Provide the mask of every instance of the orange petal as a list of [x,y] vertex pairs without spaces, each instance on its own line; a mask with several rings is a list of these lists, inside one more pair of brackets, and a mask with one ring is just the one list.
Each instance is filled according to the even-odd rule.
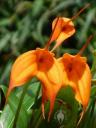
[[54,63],[51,68],[52,69],[48,70],[48,72],[46,74],[47,78],[54,84],[58,84],[58,85],[62,84],[62,69],[56,59],[54,59]]
[[50,109],[48,119],[49,120],[53,110],[54,106],[55,99],[58,92],[61,86],[59,85],[54,84],[50,82],[50,81],[47,77],[45,73],[41,72],[40,71],[37,75],[38,79],[41,81],[42,85],[42,91],[43,89],[42,94],[43,92],[42,97],[42,107],[43,117],[45,117],[44,110],[44,105],[47,100],[51,101],[50,102]]
[[[49,120],[54,107],[55,98],[57,94],[61,87],[62,83],[62,73],[59,64],[55,59],[54,56],[52,61],[50,60],[52,59],[47,59],[52,62],[49,62],[54,64],[52,64],[50,69],[49,67],[48,70],[43,71],[41,70],[40,69],[36,75],[37,78],[41,81],[42,85],[42,91],[43,89],[42,94],[42,108],[43,116],[45,119],[44,109],[44,105],[47,99],[48,100],[50,101],[50,109],[48,119]],[[47,58],[49,58],[51,57],[50,54],[44,54],[41,56],[46,56],[45,60]],[[45,70],[48,65],[47,61],[45,64]],[[44,60],[42,61],[45,62]]]
[[68,54],[64,54],[64,56],[60,59],[58,60],[61,65],[62,67],[63,65],[63,70],[65,77],[65,79],[63,81],[63,85],[70,85],[73,89],[75,92],[75,98],[84,106],[82,107],[86,107],[88,104],[90,96],[90,92],[91,80],[91,72],[88,65],[87,64],[85,58],[78,55],[73,56],[73,55]]
[[10,82],[9,87],[7,94],[7,96],[10,94],[11,90],[15,87],[20,86],[25,83],[29,80],[35,75],[37,71],[36,56],[34,52],[35,51],[31,51],[27,52],[18,57],[13,65],[11,72]]
[[63,20],[62,21],[60,17],[59,17],[55,19],[52,24],[52,29],[53,31],[48,43],[49,46],[53,41],[55,41],[57,39],[60,34],[62,30]]
[[[52,51],[60,45],[61,45],[62,42],[66,39],[73,35],[75,32],[75,30],[73,22],[72,23],[71,19],[67,18],[64,18],[60,17],[57,25],[54,32],[52,37],[51,42],[55,40],[56,40],[56,43],[52,50]],[[57,18],[53,21],[52,25],[52,29],[53,29],[56,23],[57,19]]]
[[[81,78],[78,82],[78,88],[81,96],[82,102],[83,107],[86,108],[88,104],[90,96],[91,84],[91,73],[88,65],[86,64],[85,70]],[[79,102],[78,96],[77,99]],[[81,85],[82,85],[82,86],[81,87]]]

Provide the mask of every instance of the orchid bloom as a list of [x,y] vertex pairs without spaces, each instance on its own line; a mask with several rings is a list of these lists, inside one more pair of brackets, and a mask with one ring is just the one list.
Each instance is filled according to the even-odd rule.
[[[38,48],[36,50],[32,50],[27,52],[23,54],[18,57],[13,65],[11,72],[10,82],[7,94],[7,98],[8,97],[11,91],[16,87],[23,85],[35,76],[41,81],[42,85],[42,110],[43,116],[45,119],[44,110],[44,104],[48,99],[50,102],[50,106],[49,117],[47,118],[50,118],[54,105],[55,98],[57,94],[61,87],[62,83],[62,70],[58,62],[55,58],[53,53],[50,51],[48,51],[48,48],[50,44],[54,41],[56,41],[56,44],[53,49],[57,48],[64,40],[71,36],[75,33],[75,30],[74,25],[71,20],[67,18],[57,17],[53,22],[52,27],[53,31],[50,39],[47,44],[45,48],[42,49]],[[71,22],[68,22],[69,21]]]
[[91,72],[89,67],[86,61],[86,58],[82,57],[81,56],[82,53],[90,41],[92,37],[93,36],[90,36],[87,41],[86,44],[85,44],[77,55],[71,55],[67,53],[64,54],[63,57],[59,58],[58,61],[60,64],[62,68],[63,72],[63,82],[62,86],[68,85],[71,86],[75,93],[75,97],[77,101],[83,105],[84,110],[85,110],[88,104],[90,96],[91,84]]

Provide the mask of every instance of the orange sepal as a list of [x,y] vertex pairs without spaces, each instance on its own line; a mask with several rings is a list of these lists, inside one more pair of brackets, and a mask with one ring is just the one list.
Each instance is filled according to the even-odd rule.
[[65,76],[63,82],[64,87],[66,85],[70,85],[73,89],[75,93],[75,97],[77,101],[78,101],[82,104],[84,108],[86,108],[88,104],[90,96],[91,80],[91,72],[89,67],[87,63],[86,64],[86,60],[85,58],[80,56],[81,55],[76,55],[74,56],[66,53],[62,58],[58,60],[60,64],[63,68],[64,76]]
[[57,95],[59,90],[60,90],[61,86],[61,83],[58,84],[54,83],[51,82],[50,79],[49,80],[45,73],[39,72],[37,75],[38,79],[41,81],[42,85],[42,110],[43,116],[45,119],[44,105],[47,100],[49,100],[50,104],[50,108],[48,118],[48,122],[50,119],[50,117],[52,113],[54,106],[55,99]]
[[63,22],[60,17],[56,18],[55,18],[52,23],[52,33],[48,43],[48,46],[54,41],[57,39],[60,34],[62,30],[62,26]]
[[35,75],[37,71],[36,56],[34,52],[35,51],[29,51],[19,56],[16,60],[12,67],[10,81],[8,90],[6,99],[8,97],[12,89],[18,86],[20,86],[25,83],[29,80]]
[[[44,109],[44,105],[47,100],[51,101],[50,102],[50,109],[48,119],[49,120],[54,107],[55,97],[56,99],[57,94],[61,87],[62,83],[62,70],[60,66],[59,65],[59,64],[55,58],[50,55],[52,54],[47,54],[47,57],[45,57],[50,59],[46,60],[51,62],[49,62],[50,64],[53,63],[49,69],[44,71],[45,70],[41,71],[43,70],[39,70],[37,74],[36,73],[37,78],[41,81],[42,85],[42,110],[43,116],[45,119]],[[48,64],[46,61],[45,68],[46,70],[46,68],[48,65]],[[42,56],[46,56],[44,53]],[[53,58],[53,62],[51,58],[51,56]],[[44,59],[43,61],[45,62]]]
[[[73,22],[72,23],[71,19],[67,18],[59,17],[59,19],[54,32],[52,37],[51,42],[55,40],[56,40],[56,43],[52,50],[56,49],[62,42],[71,36],[75,33],[75,30]],[[52,29],[54,29],[57,19],[57,18],[53,21],[52,25]]]

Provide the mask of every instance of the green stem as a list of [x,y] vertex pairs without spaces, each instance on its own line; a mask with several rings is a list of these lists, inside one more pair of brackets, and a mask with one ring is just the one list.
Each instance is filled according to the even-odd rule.
[[18,105],[16,113],[13,124],[13,128],[16,128],[16,126],[20,112],[23,101],[26,91],[28,87],[28,83],[26,86],[25,84],[23,91],[21,95],[20,101]]

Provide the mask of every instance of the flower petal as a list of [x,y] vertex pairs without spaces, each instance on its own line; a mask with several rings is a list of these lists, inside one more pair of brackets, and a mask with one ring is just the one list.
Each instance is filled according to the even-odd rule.
[[53,29],[52,35],[50,40],[49,45],[54,41],[57,39],[60,34],[62,30],[63,21],[61,17],[57,17],[59,18],[54,19],[52,25],[52,31]]
[[55,99],[58,92],[61,87],[61,85],[54,84],[51,82],[50,81],[47,77],[45,73],[41,72],[37,72],[39,73],[36,75],[39,80],[41,81],[42,85],[42,91],[43,89],[42,94],[43,92],[42,97],[42,107],[43,117],[45,117],[44,110],[44,105],[47,100],[51,101],[50,102],[50,109],[48,117],[48,121],[49,120],[53,110],[54,106]]
[[56,59],[54,59],[54,63],[50,70],[49,69],[47,73],[46,71],[46,75],[49,80],[54,84],[58,84],[58,85],[62,84],[62,69]]
[[28,52],[27,52],[18,57],[13,65],[11,72],[10,82],[9,87],[7,94],[7,96],[8,96],[13,88],[21,85],[25,83],[29,80],[35,75],[37,71],[36,56],[34,53],[34,51],[30,51]]
[[[83,107],[86,108],[88,104],[90,96],[91,84],[91,73],[88,65],[86,64],[85,70],[81,78],[78,82],[78,86],[81,97],[82,101]],[[78,97],[76,97],[78,101],[79,101]],[[82,86],[81,87],[81,85],[82,85]]]
[[84,107],[86,108],[87,104],[88,105],[90,94],[91,78],[91,72],[87,63],[86,62],[85,58],[80,56],[81,55],[76,55],[74,56],[66,53],[62,58],[58,60],[61,66],[63,67],[63,71],[65,76],[64,78],[65,78],[63,81],[63,86],[68,85],[70,85],[73,89],[75,92],[75,97],[83,106]]
[[[43,116],[45,119],[44,109],[44,105],[47,100],[51,101],[50,102],[50,109],[48,119],[49,120],[54,106],[55,98],[57,94],[61,87],[62,83],[62,70],[59,65],[59,64],[56,59],[55,59],[51,53],[52,52],[46,51],[48,50],[42,51],[40,49],[39,53],[40,57],[39,55],[38,64],[38,69],[39,69],[37,74],[36,75],[37,78],[41,81],[42,85],[42,110]],[[48,65],[49,63],[49,67]]]

